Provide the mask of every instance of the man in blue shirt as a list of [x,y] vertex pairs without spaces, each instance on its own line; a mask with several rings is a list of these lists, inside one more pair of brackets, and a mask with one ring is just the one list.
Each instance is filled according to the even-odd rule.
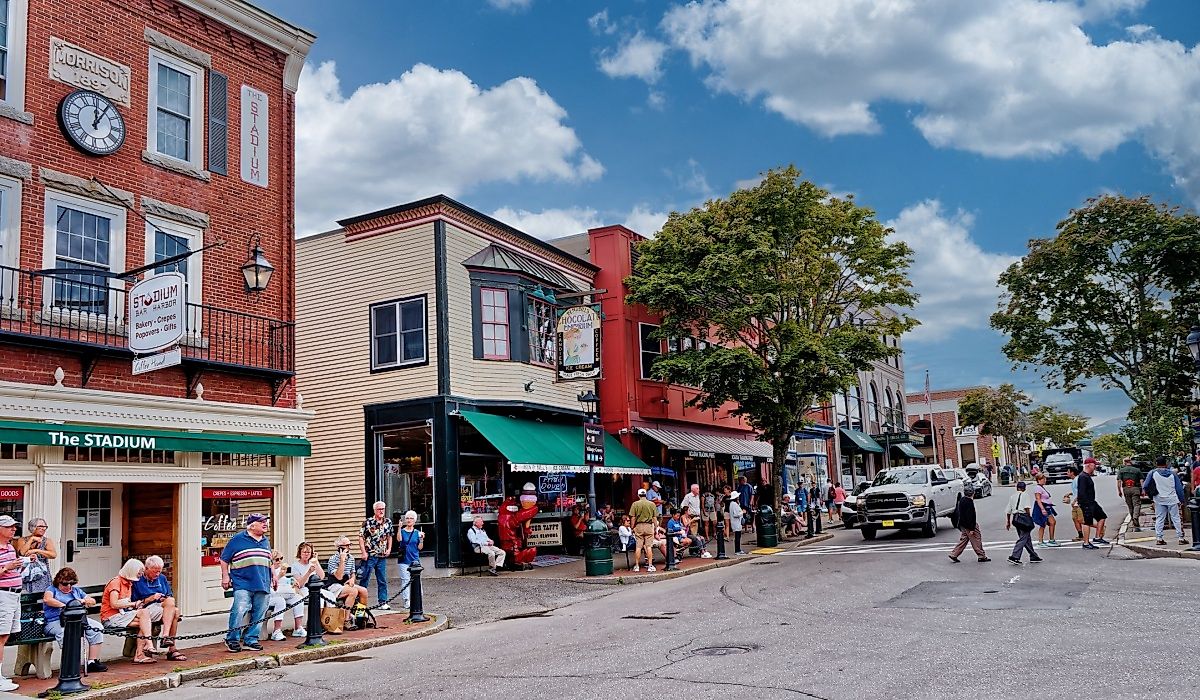
[[646,499],[655,504],[658,515],[662,516],[663,512],[662,500],[660,492],[662,487],[659,481],[653,481],[649,490],[647,490]]
[[[233,590],[233,600],[228,623],[229,631],[225,639],[227,650],[237,652],[244,648],[261,652],[260,627],[266,612],[270,592],[276,583],[275,576],[271,566],[271,545],[266,535],[269,519],[266,515],[256,513],[247,516],[245,530],[232,537],[221,552],[220,559],[222,588]],[[248,628],[235,629],[242,625],[247,613],[250,617]]]
[[[165,560],[154,554],[145,560],[143,576],[132,584],[130,599],[134,602],[145,600],[147,609],[151,610],[151,617],[161,619],[162,625],[163,644],[168,650],[167,659],[173,661],[184,661],[188,658],[179,652],[174,645],[181,614],[177,608],[172,588],[166,576],[162,575]],[[159,614],[155,614],[155,606]]]

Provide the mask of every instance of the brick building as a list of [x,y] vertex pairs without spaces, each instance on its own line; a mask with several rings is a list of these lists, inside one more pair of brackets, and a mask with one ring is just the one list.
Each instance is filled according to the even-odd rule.
[[[226,607],[213,554],[251,511],[275,513],[271,536],[285,550],[302,539],[304,435],[310,414],[300,408],[293,381],[294,92],[313,35],[240,0],[0,0],[0,202],[0,511],[46,519],[62,553],[56,563],[77,568],[83,585],[106,582],[128,556],[164,555],[185,614]],[[137,294],[134,300],[166,304],[147,317],[129,310],[132,284],[157,278],[160,296]],[[273,265],[273,275],[249,282],[244,275]],[[152,348],[146,343],[164,336],[173,342]]]
[[[757,440],[757,434],[743,418],[731,414],[733,403],[712,412],[687,405],[699,392],[694,388],[653,379],[649,371],[655,359],[679,348],[687,349],[705,341],[693,337],[665,340],[652,337],[661,319],[640,305],[624,304],[628,291],[623,281],[632,273],[637,242],[645,237],[621,225],[594,228],[585,233],[554,239],[551,243],[598,266],[594,286],[606,290],[600,297],[603,314],[603,377],[597,382],[600,399],[600,419],[608,433],[619,436],[622,443],[651,466],[655,478],[661,481],[667,495],[678,502],[692,482],[714,488],[745,475],[751,484],[766,483],[772,476],[773,454],[771,444]],[[832,419],[830,407],[815,408],[808,418],[814,423],[792,441],[792,452],[782,470],[785,489],[792,490],[801,475],[826,480],[832,455]],[[619,495],[618,507],[635,499],[638,483],[630,482],[628,491]]]
[[911,432],[926,439],[916,445],[930,463],[941,463],[960,468],[975,462],[982,464],[984,460],[993,465],[1010,463],[1012,459],[1006,442],[1003,438],[980,434],[977,426],[960,425],[958,415],[958,403],[970,391],[987,387],[964,387],[930,392],[930,402],[927,406],[924,392],[907,395],[908,413]]

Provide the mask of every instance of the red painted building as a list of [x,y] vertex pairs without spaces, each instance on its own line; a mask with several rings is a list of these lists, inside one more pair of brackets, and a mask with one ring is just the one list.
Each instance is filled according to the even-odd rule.
[[1015,458],[1003,437],[981,434],[975,425],[960,425],[958,413],[959,402],[971,391],[986,387],[966,387],[931,391],[928,404],[924,393],[909,394],[906,398],[911,432],[925,437],[924,443],[916,445],[928,462],[959,468],[975,463],[997,466],[1011,463]]
[[[594,228],[585,233],[558,239],[550,242],[599,266],[594,287],[607,291],[599,295],[604,316],[602,355],[603,377],[598,383],[601,420],[606,430],[653,468],[654,475],[673,498],[679,499],[691,483],[699,483],[703,488],[718,487],[744,475],[753,485],[769,480],[773,466],[771,444],[761,441],[743,418],[731,415],[732,403],[714,411],[686,405],[699,393],[693,388],[652,379],[649,372],[654,360],[676,348],[687,349],[699,340],[692,338],[660,340],[651,337],[661,319],[640,305],[625,304],[628,291],[623,281],[632,273],[636,244],[645,237],[621,225]],[[815,408],[809,418],[819,425],[799,435],[794,443],[805,451],[798,462],[790,458],[785,474],[793,488],[798,472],[827,469],[830,462],[831,407]]]
[[[55,564],[76,567],[84,585],[107,581],[126,556],[164,555],[185,613],[225,607],[212,555],[245,514],[258,510],[281,514],[271,525],[276,544],[286,550],[302,539],[304,435],[309,414],[299,409],[294,387],[294,104],[299,72],[315,36],[242,0],[0,0],[0,66],[0,452],[0,512],[45,518],[64,555]],[[129,310],[132,284],[169,273],[181,275],[173,315],[142,321]],[[172,342],[135,355],[130,339],[152,328]],[[274,269],[269,281],[251,286],[243,274],[256,256]]]

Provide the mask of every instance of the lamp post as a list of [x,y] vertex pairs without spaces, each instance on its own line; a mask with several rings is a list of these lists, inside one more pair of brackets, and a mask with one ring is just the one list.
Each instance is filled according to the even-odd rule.
[[271,263],[267,260],[258,241],[256,240],[248,261],[240,267],[244,279],[247,292],[261,292],[266,288],[275,269]]
[[939,451],[938,455],[939,467],[944,467],[945,465],[944,459],[945,449],[945,426],[938,427],[939,438],[938,443]]
[[[1191,513],[1193,544],[1191,548],[1194,551],[1200,551],[1200,491],[1197,491],[1197,484],[1192,482],[1193,495],[1189,505]],[[1186,340],[1187,347],[1193,360],[1195,369],[1200,373],[1200,326],[1192,326]],[[1194,438],[1193,436],[1192,450],[1195,446]]]
[[[599,518],[596,502],[595,479],[595,452],[589,440],[589,429],[594,429],[598,408],[598,396],[591,390],[578,394],[577,399],[585,414],[584,430],[585,436],[585,457],[588,467],[588,504],[590,517],[594,519]],[[598,451],[599,458],[603,460],[603,442],[599,442]],[[603,432],[601,428],[598,440],[603,440]]]

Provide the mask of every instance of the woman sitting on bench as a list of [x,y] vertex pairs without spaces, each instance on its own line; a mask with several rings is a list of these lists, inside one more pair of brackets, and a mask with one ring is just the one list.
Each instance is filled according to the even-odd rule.
[[142,577],[145,568],[141,561],[134,559],[128,559],[117,575],[106,584],[101,603],[101,620],[105,628],[122,630],[135,629],[140,636],[133,662],[137,664],[149,664],[158,662],[153,656],[152,624],[162,619],[162,606],[148,607],[145,600],[132,601],[132,587],[134,582]]
[[[86,607],[95,606],[95,601],[77,586],[78,578],[75,571],[69,567],[64,567],[57,572],[52,582],[52,586],[43,593],[44,630],[54,637],[61,649],[64,633],[61,617],[64,608],[73,600],[78,600]],[[103,643],[103,626],[98,622],[85,616],[83,633],[89,645],[87,669],[88,673],[108,671],[107,667],[100,659],[101,647]]]

